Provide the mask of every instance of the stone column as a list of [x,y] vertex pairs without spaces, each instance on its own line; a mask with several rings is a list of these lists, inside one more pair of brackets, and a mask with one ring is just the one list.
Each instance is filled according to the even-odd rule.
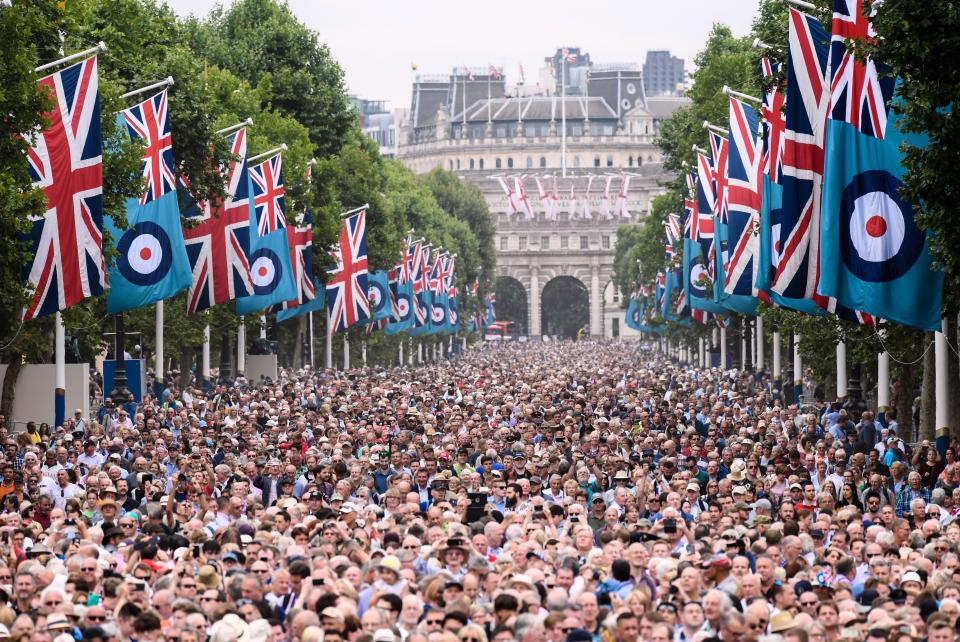
[[528,318],[529,325],[528,330],[529,337],[539,337],[542,335],[541,320],[541,308],[540,297],[541,291],[539,281],[539,270],[538,266],[534,265],[530,267],[530,277],[528,303],[529,307]]
[[601,317],[601,312],[603,303],[600,283],[599,266],[595,264],[591,266],[590,301],[590,316],[591,336],[603,336],[603,331]]

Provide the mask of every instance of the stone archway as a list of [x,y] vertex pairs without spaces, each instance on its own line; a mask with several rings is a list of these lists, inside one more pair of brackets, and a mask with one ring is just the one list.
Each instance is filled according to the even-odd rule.
[[521,282],[515,278],[507,276],[501,276],[496,279],[495,288],[496,295],[495,312],[498,321],[513,321],[508,333],[516,335],[526,335],[528,331],[528,300],[527,293]]
[[581,329],[586,332],[590,324],[590,299],[588,287],[574,276],[557,276],[546,283],[541,294],[541,328],[542,334],[564,338],[574,338]]

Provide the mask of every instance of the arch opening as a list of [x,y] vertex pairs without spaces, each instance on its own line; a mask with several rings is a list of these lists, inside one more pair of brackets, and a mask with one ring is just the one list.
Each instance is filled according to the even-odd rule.
[[501,276],[496,279],[495,288],[496,297],[495,310],[497,321],[509,321],[513,322],[508,333],[513,336],[526,335],[528,331],[528,305],[527,293],[520,281],[512,277]]
[[570,276],[559,276],[552,279],[544,286],[541,299],[542,334],[564,338],[575,338],[581,329],[586,333],[589,331],[589,293],[587,287],[577,278]]

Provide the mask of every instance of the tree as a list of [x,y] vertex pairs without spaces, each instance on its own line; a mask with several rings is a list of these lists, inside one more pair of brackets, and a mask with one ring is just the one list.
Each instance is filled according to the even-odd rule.
[[356,113],[349,106],[343,81],[343,70],[333,59],[327,46],[320,43],[317,35],[298,20],[287,5],[273,0],[239,0],[226,9],[216,8],[205,21],[190,19],[185,22],[185,32],[192,49],[219,67],[229,70],[255,87],[266,81],[273,87],[271,103],[280,113],[294,118],[306,127],[319,155],[326,156],[337,153],[348,138],[347,134],[356,121]]

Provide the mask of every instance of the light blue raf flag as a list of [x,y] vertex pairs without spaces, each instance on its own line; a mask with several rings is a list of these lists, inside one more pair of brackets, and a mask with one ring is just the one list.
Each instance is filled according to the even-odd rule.
[[929,330],[940,330],[944,273],[934,267],[927,233],[916,224],[914,206],[899,193],[905,171],[900,146],[905,141],[917,147],[924,147],[928,141],[918,135],[905,136],[896,129],[897,116],[891,110],[883,139],[863,133],[847,121],[828,120],[822,213],[820,294],[835,297],[839,304],[908,326]]
[[719,304],[714,302],[708,286],[713,283],[706,265],[706,253],[704,249],[704,244],[709,245],[709,238],[702,241],[696,241],[685,237],[683,263],[684,268],[683,281],[684,291],[687,303],[691,308],[721,314],[728,312],[726,308]]
[[128,199],[126,203],[126,216],[129,227],[126,231],[116,228],[112,217],[104,217],[104,225],[115,241],[118,253],[115,263],[109,270],[110,289],[107,294],[107,312],[114,313],[129,310],[171,297],[191,284],[192,274],[182,232],[176,191],[171,191],[142,205],[138,199]]
[[325,289],[324,284],[314,277],[313,281],[316,294],[314,299],[291,308],[278,310],[276,314],[277,321],[281,322],[294,317],[311,312],[322,312],[325,318],[326,313],[325,302]]
[[391,317],[390,321],[384,330],[386,335],[392,335],[404,332],[412,328],[414,324],[414,314],[413,307],[414,303],[413,286],[412,282],[401,284],[391,281],[390,285],[394,292],[396,303],[396,315]]
[[641,326],[640,309],[635,298],[631,295],[625,316],[625,323],[631,329],[639,331]]
[[390,286],[387,272],[383,271],[368,273],[367,285],[368,297],[370,305],[370,318],[365,321],[365,323],[371,323],[382,320],[391,318],[391,309]]
[[459,331],[460,327],[460,316],[457,296],[450,296],[448,299],[448,311],[447,315],[448,329],[451,333],[455,333]]
[[256,197],[264,188],[251,178],[253,167],[248,177],[248,183],[251,221],[250,226],[249,256],[250,274],[253,292],[250,296],[236,298],[236,310],[239,315],[246,315],[289,300],[297,298],[298,294],[294,275],[291,264],[286,227],[277,226],[272,229],[261,220],[271,213],[261,213],[259,219],[255,208]]

